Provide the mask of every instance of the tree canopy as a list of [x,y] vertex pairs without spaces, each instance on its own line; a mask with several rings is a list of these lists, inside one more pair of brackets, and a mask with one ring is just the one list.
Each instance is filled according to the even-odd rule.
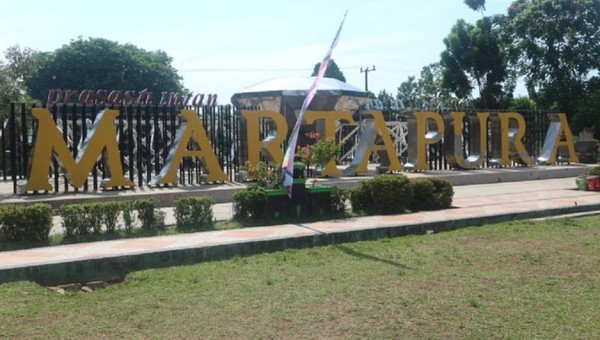
[[600,69],[600,1],[594,0],[517,0],[508,9],[508,26],[509,36],[517,58],[515,62],[526,81],[531,95],[535,97],[542,106],[569,112],[573,111],[578,98],[585,95],[585,88],[591,73]]
[[[337,79],[343,82],[346,82],[346,79],[343,73],[333,59],[332,59],[328,62],[324,77],[332,78]],[[313,74],[312,72],[311,76],[316,76],[321,65],[321,61],[314,66]]]
[[29,48],[22,48],[18,45],[8,47],[4,54],[7,63],[0,62],[0,114],[4,114],[8,111],[10,103],[26,102],[27,103],[32,102],[31,96],[28,96],[25,83],[31,79],[39,67],[40,61],[38,52]]
[[460,99],[466,99],[470,97],[473,90],[473,84],[475,84],[480,95],[478,107],[493,109],[500,108],[504,99],[512,93],[511,82],[505,82],[509,74],[505,54],[501,47],[497,31],[492,18],[485,17],[472,26],[461,19],[453,26],[450,33],[443,41],[447,48],[441,54],[442,78],[442,86],[452,92]]
[[64,89],[127,90],[140,91],[146,89],[152,93],[169,92],[179,92],[183,91],[182,79],[171,64],[172,58],[162,51],[147,51],[130,44],[121,44],[101,38],[90,38],[86,40],[80,38],[52,52],[44,52],[39,54],[40,64],[38,72],[26,81],[27,88],[32,96],[37,99],[44,99],[47,95],[49,89],[56,88]]

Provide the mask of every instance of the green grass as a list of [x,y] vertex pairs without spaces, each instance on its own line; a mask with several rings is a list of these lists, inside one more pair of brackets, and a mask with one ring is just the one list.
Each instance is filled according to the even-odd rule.
[[181,267],[137,272],[129,275],[124,282],[90,293],[78,292],[61,295],[31,283],[13,283],[0,286],[0,338],[210,338],[458,338],[596,338],[600,324],[600,216],[537,222],[514,222],[442,233],[274,253]]

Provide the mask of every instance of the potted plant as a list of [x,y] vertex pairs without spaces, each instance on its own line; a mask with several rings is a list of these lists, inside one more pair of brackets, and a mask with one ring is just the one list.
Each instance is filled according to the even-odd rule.
[[[305,135],[310,139],[316,140],[312,145],[307,145],[302,147],[298,147],[297,154],[300,159],[307,165],[308,172],[313,174],[314,178],[317,172],[322,169],[331,161],[337,158],[339,154],[340,146],[336,144],[335,138],[331,137],[327,138],[321,138],[320,133],[312,132]],[[310,172],[310,165],[314,165],[314,171]]]

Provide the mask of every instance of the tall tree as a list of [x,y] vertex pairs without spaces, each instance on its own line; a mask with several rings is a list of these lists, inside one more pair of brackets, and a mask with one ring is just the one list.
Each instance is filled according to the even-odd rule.
[[406,108],[413,109],[421,107],[422,103],[420,102],[420,98],[418,82],[415,76],[409,76],[407,80],[401,83],[397,90],[397,98],[402,100]]
[[442,87],[452,92],[460,99],[466,99],[470,97],[474,88],[472,84],[476,84],[480,97],[477,101],[478,108],[496,109],[501,107],[506,99],[510,99],[515,86],[513,81],[507,82],[509,74],[505,54],[500,41],[495,18],[485,17],[472,26],[461,19],[453,26],[450,33],[444,40],[446,48],[441,55],[442,77]]
[[38,70],[41,58],[39,52],[28,48],[21,48],[18,44],[8,48],[4,53],[6,63],[0,62],[0,114],[4,115],[8,110],[10,103],[15,103],[22,102],[29,103],[33,100],[28,96],[25,83],[34,77]]
[[600,8],[600,0],[518,0],[513,2],[508,11],[510,37],[516,50],[517,61],[521,74],[525,77],[530,93],[542,108],[552,108],[571,113],[575,110],[578,98],[585,94],[585,83],[591,74],[600,69]]
[[473,10],[478,11],[485,11],[485,0],[464,0],[464,2],[467,6]]
[[38,99],[44,99],[48,90],[52,88],[75,89],[133,90],[138,91],[145,89],[154,93],[167,92],[179,92],[183,90],[181,78],[171,64],[172,58],[162,51],[147,51],[130,44],[121,44],[101,38],[90,38],[84,41],[81,37],[52,52],[43,54],[44,61],[41,65],[39,72],[31,79],[26,82],[31,95]]
[[[346,82],[346,79],[343,73],[333,59],[331,59],[327,65],[327,68],[325,72],[324,77],[333,78],[337,79],[343,82]],[[320,61],[319,63],[318,62],[314,67],[314,69],[311,75],[312,77],[316,76],[321,65]]]

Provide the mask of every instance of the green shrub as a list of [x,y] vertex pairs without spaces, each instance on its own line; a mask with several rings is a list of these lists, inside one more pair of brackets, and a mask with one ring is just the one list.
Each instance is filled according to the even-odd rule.
[[133,229],[134,225],[134,220],[136,219],[133,201],[128,201],[130,202],[123,202],[122,205],[122,214],[126,232],[131,233]]
[[350,192],[350,198],[353,210],[359,212],[363,212],[370,215],[377,214],[387,214],[402,213],[409,208],[413,198],[413,190],[409,180],[405,175],[385,175],[377,176],[372,179],[364,181],[357,187],[353,188]]
[[38,203],[27,207],[17,206],[3,206],[0,210],[0,241],[16,242],[27,241],[47,241],[52,224],[52,214],[53,210],[50,205],[43,203]]
[[71,237],[76,234],[80,234],[80,226],[86,224],[85,220],[85,216],[84,207],[82,204],[71,204],[69,205],[64,205],[59,208],[58,212],[62,219],[62,225],[65,231],[66,237]]
[[102,221],[105,226],[108,233],[113,233],[117,230],[118,226],[118,219],[120,214],[124,207],[124,204],[117,202],[106,202],[102,204],[101,210],[102,216]]
[[264,188],[257,186],[250,186],[238,192],[233,195],[233,201],[234,219],[262,218],[266,215],[268,198]]
[[431,207],[433,204],[435,188],[433,182],[428,178],[417,178],[410,181],[413,188],[413,194],[414,192],[413,200],[410,206],[410,210],[414,212],[424,210],[431,210]]
[[210,197],[204,196],[202,197],[191,197],[179,199],[174,201],[174,210],[177,228],[183,229],[184,228],[190,228],[198,230],[209,229],[213,226],[213,214],[212,207],[215,201]]
[[434,196],[433,205],[432,209],[446,209],[451,207],[453,199],[454,193],[453,187],[449,181],[443,179],[437,178],[430,178],[434,186]]
[[348,191],[332,185],[331,195],[330,210],[331,213],[343,213],[346,208],[346,202],[348,198]]
[[103,224],[103,207],[105,203],[91,203],[87,204],[83,204],[84,208],[86,229],[86,234],[91,230],[95,234],[100,234]]
[[432,210],[436,210],[449,208],[452,203],[454,193],[452,185],[448,181],[437,178],[417,178],[410,181],[413,188],[414,196],[410,209],[411,211]]
[[142,199],[133,201],[133,209],[135,209],[137,213],[137,219],[140,221],[142,229],[149,230],[157,229],[156,220],[155,205],[153,199]]

